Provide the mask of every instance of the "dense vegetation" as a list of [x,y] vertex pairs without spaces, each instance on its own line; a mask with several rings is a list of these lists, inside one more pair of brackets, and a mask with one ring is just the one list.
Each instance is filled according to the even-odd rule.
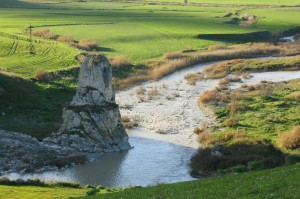
[[203,171],[236,172],[241,172],[259,169],[270,168],[286,164],[292,164],[300,161],[300,153],[299,149],[300,143],[299,118],[300,106],[299,102],[300,80],[298,79],[293,81],[276,83],[266,82],[253,86],[246,85],[241,88],[230,91],[226,84],[221,84],[219,88],[206,93],[199,98],[199,103],[211,105],[216,115],[219,124],[214,126],[209,130],[214,133],[209,133],[207,129],[199,130],[199,142],[205,149],[198,152],[192,159],[191,165],[195,175],[204,175]]

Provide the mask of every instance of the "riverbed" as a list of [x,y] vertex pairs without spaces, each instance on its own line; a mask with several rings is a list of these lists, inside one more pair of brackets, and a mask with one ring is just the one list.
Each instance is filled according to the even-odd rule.
[[[87,184],[100,185],[111,187],[143,186],[154,185],[160,183],[172,183],[182,181],[194,180],[189,173],[189,160],[198,147],[197,138],[192,129],[200,126],[203,121],[209,124],[214,123],[214,117],[200,108],[197,102],[198,97],[206,91],[210,90],[217,86],[219,80],[203,80],[196,83],[196,85],[189,85],[184,78],[189,73],[201,72],[204,67],[214,63],[208,63],[199,65],[178,71],[158,81],[145,83],[141,85],[116,93],[116,99],[121,108],[121,114],[137,120],[139,127],[128,131],[130,144],[135,147],[127,152],[109,153],[104,155],[101,159],[95,160],[84,165],[57,171],[46,172],[37,174],[20,174],[12,173],[5,176],[13,180],[18,178],[27,179],[39,178],[44,181],[55,181],[78,182],[83,185]],[[243,80],[242,82],[231,84],[231,88],[236,88],[244,84],[256,84],[263,80],[272,81],[285,81],[300,78],[300,71],[277,71],[275,72],[251,73],[252,78]],[[155,89],[158,93],[150,99],[148,99],[148,93]],[[136,90],[143,87],[145,94],[138,94]]]

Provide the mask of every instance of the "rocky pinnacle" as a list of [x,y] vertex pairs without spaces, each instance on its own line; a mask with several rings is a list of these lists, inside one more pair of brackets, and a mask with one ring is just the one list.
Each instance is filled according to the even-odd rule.
[[[59,131],[58,135],[68,134],[69,135],[78,135],[82,138],[86,138],[88,142],[92,142],[93,147],[86,146],[86,144],[82,143],[84,148],[83,151],[95,152],[102,151],[114,151],[127,150],[131,147],[128,141],[128,136],[122,124],[119,108],[115,101],[115,94],[112,85],[112,69],[107,59],[101,55],[90,55],[85,57],[85,58],[81,65],[79,77],[78,87],[75,95],[69,105],[63,110],[63,124]],[[82,150],[79,142],[76,147]]]

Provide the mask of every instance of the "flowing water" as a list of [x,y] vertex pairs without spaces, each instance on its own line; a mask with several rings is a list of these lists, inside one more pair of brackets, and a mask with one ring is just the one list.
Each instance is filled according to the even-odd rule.
[[38,178],[44,181],[53,181],[78,182],[83,185],[87,184],[100,185],[108,187],[146,186],[161,183],[172,183],[182,181],[194,180],[189,174],[189,168],[188,164],[191,156],[195,151],[195,149],[169,143],[161,140],[138,137],[129,133],[130,141],[131,145],[135,147],[127,152],[107,153],[101,158],[92,162],[90,162],[82,166],[78,166],[58,171],[51,171],[38,174],[22,174],[12,173],[5,176],[13,180],[20,178],[24,180]]

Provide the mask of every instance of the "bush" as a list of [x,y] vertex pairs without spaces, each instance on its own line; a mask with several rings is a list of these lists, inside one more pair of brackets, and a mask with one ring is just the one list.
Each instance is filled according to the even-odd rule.
[[148,92],[148,100],[152,100],[154,97],[159,95],[159,91],[156,89],[154,89]]
[[179,52],[170,52],[164,53],[163,58],[166,59],[180,59],[184,57],[183,53],[178,51]]
[[88,196],[94,195],[100,191],[97,189],[91,189],[93,190],[89,190],[86,194]]
[[208,47],[209,52],[210,51],[219,50],[224,50],[229,48],[225,45],[223,44],[215,44],[217,45],[212,45]]
[[217,168],[218,162],[220,161],[218,157],[213,155],[212,153],[212,149],[208,148],[203,148],[205,149],[199,149],[195,155],[191,158],[191,161],[190,165],[191,167],[194,171],[198,171],[195,173],[201,173],[201,171],[215,171]]
[[191,65],[187,59],[173,59],[175,60],[170,60],[165,64],[158,67],[155,67],[152,71],[151,69],[150,75],[152,79],[157,80],[171,73],[180,69],[185,68],[192,65],[192,63]]
[[144,95],[146,91],[146,89],[142,87],[140,87],[136,89],[136,94],[139,95]]
[[37,70],[35,74],[35,78],[39,81],[44,82],[48,82],[50,80],[51,76],[49,73],[43,70]]
[[186,81],[187,81],[189,85],[195,85],[197,81],[201,80],[202,78],[203,80],[203,75],[200,73],[196,73],[194,74],[188,74],[184,77]]
[[288,165],[292,165],[300,162],[300,155],[287,155],[286,158],[286,164]]
[[73,38],[74,37],[68,36],[59,36],[57,39],[58,41],[71,44],[75,42]]
[[225,142],[224,137],[220,137],[220,141],[212,140],[216,138],[211,137],[210,146],[214,141],[214,148],[208,148],[199,150],[191,159],[191,167],[194,173],[199,174],[204,173],[210,171],[225,170],[231,172],[241,172],[249,169],[253,170],[265,168],[271,168],[285,164],[285,159],[284,154],[270,143],[268,141],[249,137],[243,137],[235,136],[229,140],[231,141]]
[[259,170],[265,168],[264,163],[264,161],[260,160],[253,160],[255,161],[251,161],[247,163],[248,169],[251,170]]
[[96,41],[91,39],[83,38],[84,39],[80,39],[78,43],[79,46],[78,47],[83,49],[86,50],[90,50],[95,49],[99,47]]
[[110,64],[114,67],[118,67],[127,66],[131,65],[131,63],[129,59],[124,56],[120,55],[110,59]]
[[238,166],[231,167],[230,170],[235,173],[242,173],[247,171],[248,170],[246,166],[244,165],[236,165]]
[[55,35],[51,33],[49,29],[39,29],[34,31],[33,31],[32,35],[35,36],[44,38],[49,39],[54,39],[55,37]]
[[300,91],[296,91],[291,93],[287,96],[286,95],[286,99],[293,101],[300,101]]
[[211,139],[211,133],[207,130],[203,130],[198,136],[198,141],[201,146],[208,147],[210,143]]
[[228,118],[224,121],[224,125],[228,127],[232,127],[237,125],[239,121],[239,116],[232,116]]
[[225,102],[229,100],[229,96],[223,93],[220,93],[216,90],[211,90],[213,91],[208,91],[203,94],[203,96],[202,94],[198,100],[198,102],[203,104],[206,103],[216,103]]
[[279,142],[281,146],[287,149],[296,149],[300,147],[300,125],[298,125],[293,128],[291,132],[288,132],[284,133],[279,136]]

